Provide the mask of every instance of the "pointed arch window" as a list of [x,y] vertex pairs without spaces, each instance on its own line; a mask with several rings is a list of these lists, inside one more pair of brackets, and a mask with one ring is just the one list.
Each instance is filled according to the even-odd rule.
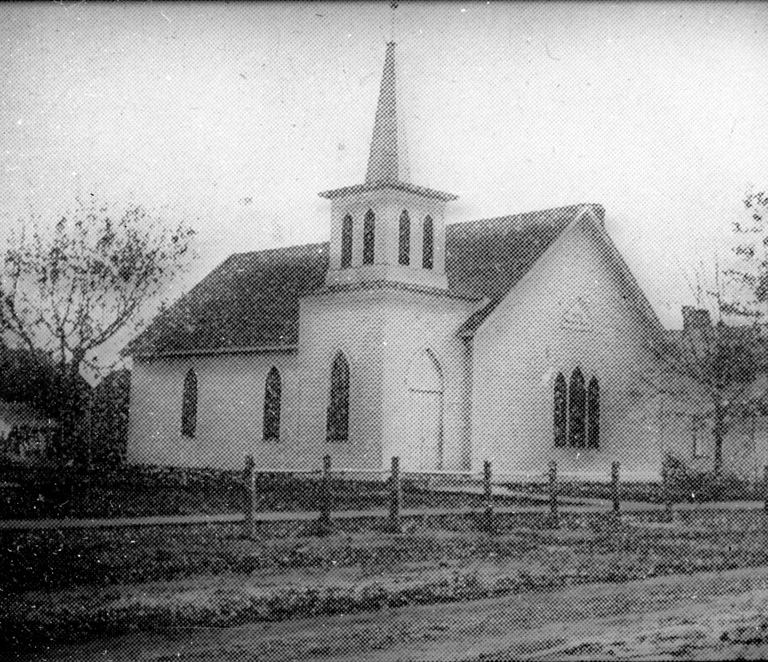
[[353,223],[351,215],[347,214],[344,218],[342,222],[341,251],[341,268],[343,269],[351,266],[352,258],[353,236]]
[[433,222],[430,216],[426,216],[423,223],[422,267],[425,269],[432,269],[434,260],[434,231]]
[[347,442],[349,437],[349,365],[343,353],[339,352],[334,359],[331,374],[331,382],[330,397],[327,412],[326,440],[334,442]]
[[279,441],[280,436],[281,393],[281,379],[278,369],[273,366],[269,372],[266,379],[263,412],[263,440]]
[[599,383],[596,377],[592,376],[587,389],[587,447],[596,449],[599,448],[600,420],[600,394]]
[[196,433],[197,411],[198,389],[197,377],[194,369],[190,368],[185,377],[183,389],[181,431],[183,436],[194,438]]
[[555,381],[554,392],[554,434],[556,447],[565,447],[567,444],[567,388],[565,378],[562,373],[558,373]]
[[369,209],[366,213],[364,218],[363,247],[363,264],[373,264],[375,255],[375,216],[373,211]]
[[569,386],[569,445],[577,448],[581,448],[585,447],[586,419],[586,398],[584,378],[579,366],[572,373]]
[[410,262],[410,237],[411,225],[409,216],[407,210],[403,210],[400,217],[399,226],[399,264],[401,265],[408,266]]

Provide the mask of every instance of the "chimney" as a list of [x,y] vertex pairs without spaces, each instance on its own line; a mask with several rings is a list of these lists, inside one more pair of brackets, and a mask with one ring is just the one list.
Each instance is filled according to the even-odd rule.
[[683,329],[688,330],[696,328],[706,328],[711,326],[711,323],[709,311],[705,309],[699,309],[692,306],[682,306],[683,325]]

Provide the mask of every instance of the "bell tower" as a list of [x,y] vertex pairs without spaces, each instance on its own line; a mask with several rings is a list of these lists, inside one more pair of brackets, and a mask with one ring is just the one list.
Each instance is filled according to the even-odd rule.
[[365,183],[319,193],[332,201],[330,265],[326,278],[326,286],[386,281],[446,289],[445,262],[445,205],[457,196],[410,183],[405,137],[398,108],[396,77],[395,42],[388,42],[386,51],[384,67],[374,125]]

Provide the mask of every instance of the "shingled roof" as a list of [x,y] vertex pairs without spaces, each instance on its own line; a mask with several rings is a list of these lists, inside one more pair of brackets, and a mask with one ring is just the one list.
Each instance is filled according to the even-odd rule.
[[[303,296],[324,289],[328,265],[329,243],[318,243],[232,255],[171,307],[162,313],[126,348],[125,353],[136,355],[242,350],[260,348],[289,348],[298,345],[299,299]],[[517,283],[566,226],[586,208],[591,208],[602,221],[603,209],[597,205],[578,205],[554,209],[450,225],[446,229],[446,273],[451,291],[497,302]]]

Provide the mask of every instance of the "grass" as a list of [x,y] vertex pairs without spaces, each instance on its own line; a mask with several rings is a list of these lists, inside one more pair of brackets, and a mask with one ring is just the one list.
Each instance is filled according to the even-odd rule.
[[[682,471],[672,475],[669,485],[669,497],[672,503],[698,503],[740,501],[761,501],[765,499],[766,491],[763,483],[741,479],[728,475],[716,476],[711,473],[695,473]],[[557,492],[560,496],[612,500],[612,488],[609,482],[557,481]],[[620,500],[661,504],[666,499],[661,482],[643,483],[621,482],[620,487]],[[549,493],[549,485],[545,483],[509,483],[504,486],[519,492],[543,495]]]
[[673,524],[661,524],[626,515],[621,526],[599,515],[564,515],[560,530],[545,529],[543,518],[499,517],[498,535],[479,534],[471,517],[452,515],[426,521],[407,519],[404,534],[384,534],[370,519],[346,521],[326,538],[311,537],[299,524],[272,524],[257,541],[240,538],[236,527],[220,526],[16,534],[3,540],[0,615],[1,645],[19,647],[25,642],[75,641],[138,629],[222,625],[375,609],[390,606],[473,599],[591,582],[632,580],[662,575],[768,565],[768,536],[761,513],[697,513],[678,513]]

